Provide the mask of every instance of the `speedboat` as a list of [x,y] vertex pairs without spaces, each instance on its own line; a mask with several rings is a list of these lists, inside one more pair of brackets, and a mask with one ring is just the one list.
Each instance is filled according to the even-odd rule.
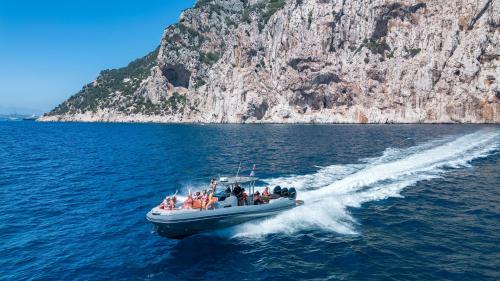
[[[214,193],[217,201],[212,208],[207,210],[199,208],[195,209],[184,209],[180,206],[176,206],[171,210],[158,207],[153,208],[147,215],[147,219],[154,225],[155,230],[159,235],[170,238],[179,239],[195,234],[233,226],[248,221],[260,219],[278,214],[286,210],[294,208],[303,204],[304,202],[300,200],[296,200],[296,190],[293,188],[283,188],[276,186],[273,191],[263,204],[254,205],[254,197],[255,183],[259,179],[255,177],[247,177],[237,176],[235,177],[221,177],[217,182],[218,188],[222,190]],[[244,201],[237,190],[244,186],[248,186],[249,194]]]

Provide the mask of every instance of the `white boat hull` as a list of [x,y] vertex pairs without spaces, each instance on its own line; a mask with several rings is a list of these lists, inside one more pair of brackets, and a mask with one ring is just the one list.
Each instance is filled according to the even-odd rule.
[[240,206],[236,207],[222,208],[211,210],[183,210],[165,211],[161,212],[156,209],[151,210],[147,215],[147,219],[155,225],[155,229],[158,234],[165,237],[179,239],[195,234],[199,233],[228,227],[252,220],[272,216],[277,214],[285,210],[290,209],[302,204],[302,201],[285,198],[273,200],[268,204]]

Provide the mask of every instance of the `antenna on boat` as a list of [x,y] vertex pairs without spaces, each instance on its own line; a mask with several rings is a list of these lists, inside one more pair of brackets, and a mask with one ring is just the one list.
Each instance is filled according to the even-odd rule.
[[255,175],[256,166],[257,165],[253,164],[253,167],[251,171],[249,176],[252,177],[256,176]]
[[237,177],[238,177],[241,167],[242,161],[240,161],[238,169],[236,176]]

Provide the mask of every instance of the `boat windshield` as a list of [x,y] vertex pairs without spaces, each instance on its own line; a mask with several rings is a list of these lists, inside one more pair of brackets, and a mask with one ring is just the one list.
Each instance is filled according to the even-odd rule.
[[223,197],[227,197],[228,193],[226,192],[226,188],[221,188],[221,189],[216,191],[214,195],[214,197],[219,197],[217,198]]

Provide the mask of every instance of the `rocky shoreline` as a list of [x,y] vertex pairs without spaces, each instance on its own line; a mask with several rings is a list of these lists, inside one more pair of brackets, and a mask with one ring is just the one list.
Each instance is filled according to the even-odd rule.
[[107,123],[163,123],[196,124],[200,123],[211,124],[223,123],[230,124],[455,124],[459,123],[478,124],[494,124],[500,122],[493,120],[481,120],[471,117],[467,119],[455,120],[447,118],[431,120],[412,115],[409,119],[390,119],[387,114],[380,115],[369,119],[358,112],[354,112],[351,116],[347,117],[343,115],[325,114],[320,113],[308,115],[303,114],[299,115],[294,118],[282,118],[259,120],[250,119],[245,121],[237,120],[219,121],[221,120],[203,120],[183,118],[174,118],[171,116],[155,116],[138,114],[126,115],[124,114],[94,113],[71,115],[41,116],[36,120],[39,122],[81,122],[88,123],[92,122]]

